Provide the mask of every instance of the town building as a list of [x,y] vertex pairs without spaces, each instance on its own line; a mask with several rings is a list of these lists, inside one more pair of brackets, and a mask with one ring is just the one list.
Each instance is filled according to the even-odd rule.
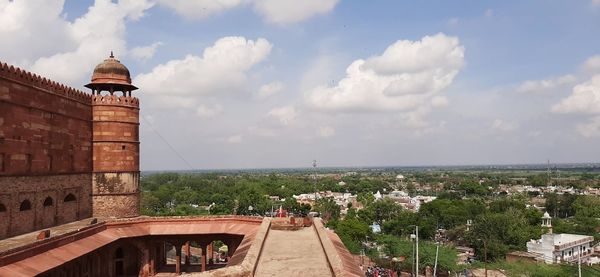
[[546,212],[542,218],[542,227],[548,231],[548,233],[542,235],[540,239],[527,242],[527,252],[531,254],[537,254],[540,260],[550,264],[579,262],[584,263],[590,258],[593,253],[593,248],[592,244],[594,240],[592,236],[569,234],[552,234],[551,216]]

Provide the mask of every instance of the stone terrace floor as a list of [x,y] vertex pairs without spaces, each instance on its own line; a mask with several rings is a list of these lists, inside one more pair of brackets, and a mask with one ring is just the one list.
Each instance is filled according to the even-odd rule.
[[328,264],[327,258],[324,251],[317,234],[312,226],[295,231],[277,230],[270,230],[264,245],[263,251],[257,266],[255,276],[332,276],[331,270]]
[[[42,230],[50,230],[50,238],[54,237],[75,231],[82,228],[90,226],[90,224],[93,218],[88,218],[80,220],[65,224],[32,232],[13,237],[7,238],[0,241],[0,253],[16,248],[30,244],[37,241],[37,237]],[[98,223],[103,222],[99,218]]]

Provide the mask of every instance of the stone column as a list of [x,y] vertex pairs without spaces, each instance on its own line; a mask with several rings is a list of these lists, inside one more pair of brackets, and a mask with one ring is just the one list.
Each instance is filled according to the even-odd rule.
[[206,245],[205,243],[200,245],[202,253],[201,260],[201,270],[202,272],[206,271],[206,267],[207,251],[207,243]]
[[156,245],[154,241],[150,241],[149,244],[150,249],[149,250],[149,272],[150,276],[154,276],[155,275],[156,263],[156,255],[157,257],[156,249]]
[[142,263],[140,269],[139,275],[142,277],[146,277],[150,276],[151,266],[150,250],[148,246],[148,245],[152,245],[148,243],[140,243],[140,246],[144,245],[143,246],[142,250],[141,248],[142,258],[141,256]]
[[178,244],[174,244],[176,252],[176,261],[175,270],[176,275],[181,275],[181,256],[182,244],[180,243],[176,243]]
[[213,257],[214,250],[213,245],[214,247],[214,242],[211,242],[207,247],[207,254],[208,264],[210,265],[214,264],[214,255]]
[[185,255],[186,253],[185,261],[186,271],[189,271],[190,265],[190,256],[191,254],[190,243],[188,240],[185,244]]

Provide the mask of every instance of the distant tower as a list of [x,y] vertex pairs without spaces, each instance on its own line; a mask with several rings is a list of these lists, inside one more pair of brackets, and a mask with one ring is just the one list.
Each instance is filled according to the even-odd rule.
[[[138,88],[132,85],[129,70],[115,58],[111,52],[111,56],[95,67],[90,83],[85,86],[92,89],[93,127],[93,138],[92,142],[93,152],[92,196],[94,217],[132,217],[139,216],[140,196],[139,179],[139,102],[137,98],[131,97],[131,92]],[[115,95],[120,92],[123,95]]]
[[543,229],[547,229],[547,233],[550,234],[552,234],[552,229],[551,218],[547,211],[545,212],[542,218],[542,225],[541,225]]

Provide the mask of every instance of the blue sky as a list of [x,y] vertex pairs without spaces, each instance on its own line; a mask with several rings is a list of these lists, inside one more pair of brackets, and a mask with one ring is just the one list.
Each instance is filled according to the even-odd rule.
[[[600,124],[600,1],[463,1],[207,0],[172,1],[154,0],[107,1],[2,1],[0,5],[0,59],[82,89],[95,65],[112,51],[130,69],[142,103],[142,170],[169,169],[309,166],[314,158],[326,166],[357,166],[467,164],[561,162],[598,162]],[[160,138],[157,131],[190,163],[181,160]]]

